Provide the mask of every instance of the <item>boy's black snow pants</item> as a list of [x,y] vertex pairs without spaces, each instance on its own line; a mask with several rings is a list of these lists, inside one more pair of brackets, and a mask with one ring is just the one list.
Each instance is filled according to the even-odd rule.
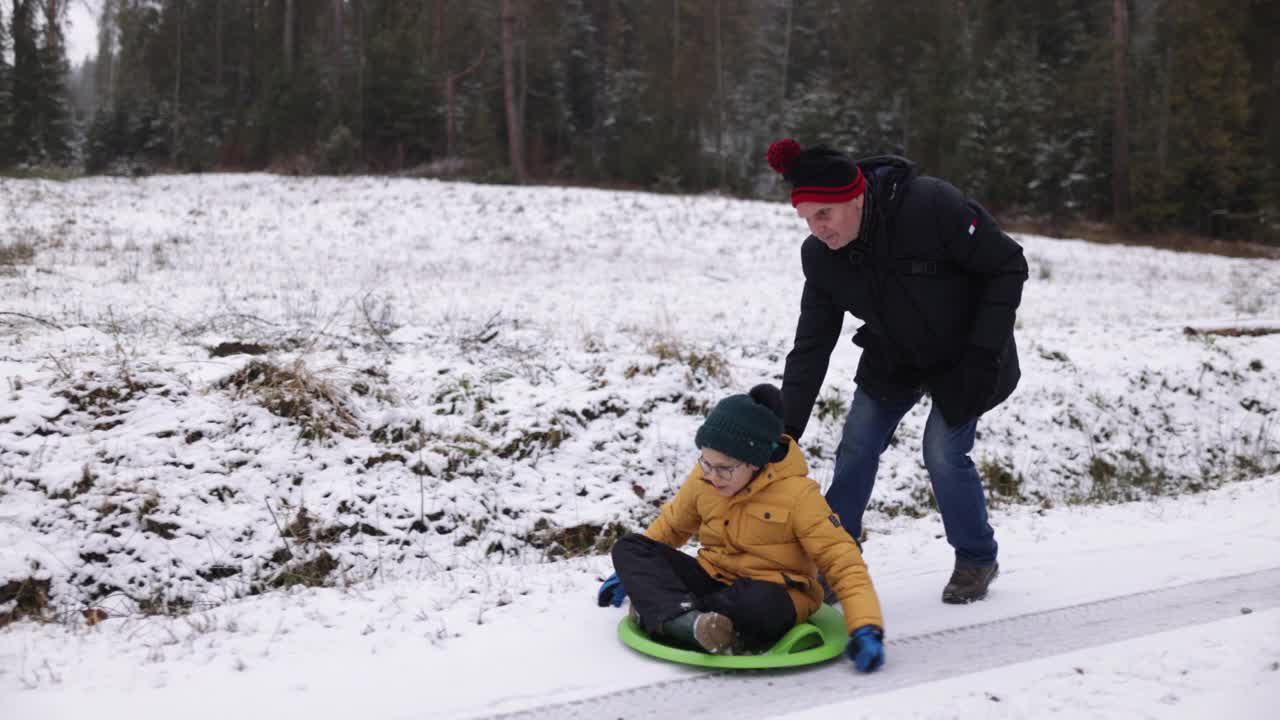
[[796,617],[794,604],[783,585],[746,578],[737,579],[731,584],[722,583],[711,576],[700,566],[695,558],[641,534],[632,533],[618,540],[611,551],[614,567],[626,590],[645,630],[651,634],[660,633],[662,623],[690,610],[721,613],[731,619],[737,632],[751,645],[763,646],[772,645],[795,625]]

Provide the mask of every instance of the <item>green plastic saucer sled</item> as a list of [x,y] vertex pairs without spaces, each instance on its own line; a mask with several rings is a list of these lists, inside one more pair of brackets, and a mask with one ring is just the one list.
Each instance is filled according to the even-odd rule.
[[830,605],[823,605],[804,623],[796,625],[768,650],[759,654],[737,655],[717,655],[670,646],[650,638],[627,614],[618,625],[618,635],[624,644],[642,653],[665,660],[686,664],[721,669],[756,669],[794,667],[827,661],[841,654],[848,643],[848,634],[842,614]]

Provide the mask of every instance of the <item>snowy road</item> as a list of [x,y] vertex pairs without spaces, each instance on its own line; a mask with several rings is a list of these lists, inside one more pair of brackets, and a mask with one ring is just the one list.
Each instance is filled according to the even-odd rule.
[[[846,663],[833,662],[816,669],[758,672],[721,672],[634,688],[572,703],[549,705],[529,711],[490,716],[496,718],[621,718],[632,719],[670,717],[673,705],[682,708],[682,714],[705,718],[770,718],[875,694],[1012,664],[1273,609],[1280,607],[1280,567],[1263,571],[1193,583],[963,627],[901,638],[888,644],[895,663],[873,676],[854,676]],[[986,650],[979,654],[966,651],[980,643]]]

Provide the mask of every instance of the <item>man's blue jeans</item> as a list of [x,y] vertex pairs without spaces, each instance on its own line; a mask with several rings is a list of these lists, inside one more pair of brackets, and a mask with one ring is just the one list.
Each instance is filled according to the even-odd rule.
[[[958,561],[979,565],[991,565],[996,561],[997,549],[993,530],[989,524],[982,481],[969,455],[975,441],[977,416],[958,426],[949,426],[935,403],[927,420],[923,441],[923,455],[935,498],[941,512],[947,539],[954,549]],[[921,395],[899,402],[881,402],[860,387],[855,392],[837,453],[832,483],[826,495],[826,499],[853,537],[860,537],[862,530],[862,517],[871,496],[880,459],[902,418],[921,399]]]

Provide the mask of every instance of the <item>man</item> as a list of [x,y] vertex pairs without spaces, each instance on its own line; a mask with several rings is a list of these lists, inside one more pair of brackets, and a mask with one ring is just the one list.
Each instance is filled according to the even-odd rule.
[[983,598],[998,573],[997,546],[988,518],[982,481],[969,455],[974,443],[978,418],[1010,396],[1021,376],[1012,330],[1028,268],[1020,246],[1002,231],[987,211],[944,180],[918,175],[911,161],[889,155],[856,162],[845,154],[821,145],[805,149],[790,138],[773,143],[768,152],[769,163],[792,187],[791,202],[812,233],[800,248],[805,282],[794,345],[786,360],[782,390],[787,434],[800,439],[819,393],[846,311],[863,322],[851,341],[863,349],[855,376],[856,390],[845,422],[827,500],[852,536],[859,539],[879,462],[902,417],[928,393],[933,399],[922,445],[925,463],[955,559],[954,571],[941,596],[945,603],[968,603]]

